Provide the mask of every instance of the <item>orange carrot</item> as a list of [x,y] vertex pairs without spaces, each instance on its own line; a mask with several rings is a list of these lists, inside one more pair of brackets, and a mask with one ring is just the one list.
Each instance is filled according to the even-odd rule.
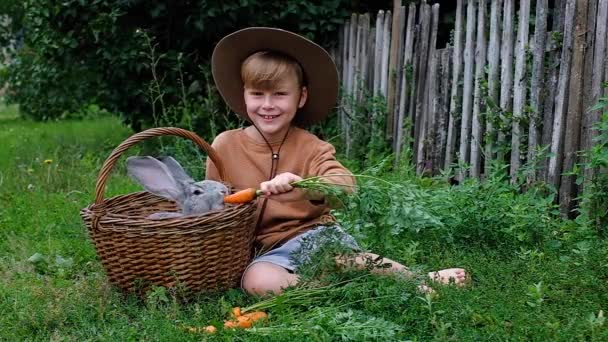
[[242,315],[241,312],[241,308],[239,307],[235,307],[232,309],[232,313],[234,317],[238,317]]
[[217,330],[216,326],[210,325],[203,328],[204,327],[195,327],[189,326],[191,327],[185,327],[189,332],[194,333],[203,333],[201,332],[207,333],[214,334]]
[[263,319],[267,319],[267,314],[261,311],[256,311],[258,312],[253,312],[236,316],[236,320],[226,320],[224,323],[224,327],[229,329],[234,328],[242,328],[244,329],[251,328],[256,321]]
[[263,319],[267,319],[268,315],[265,312],[261,311],[254,311],[256,312],[247,313],[242,315],[243,319],[248,320],[250,320],[254,322]]
[[244,329],[251,328],[253,325],[253,320],[249,319],[248,318],[244,316],[241,316],[237,318],[237,326]]
[[258,196],[262,194],[262,191],[254,188],[249,188],[237,192],[233,194],[224,197],[224,203],[236,204],[247,203],[252,201]]
[[225,320],[227,321],[224,321],[224,328],[234,328],[238,327],[237,322],[229,320]]

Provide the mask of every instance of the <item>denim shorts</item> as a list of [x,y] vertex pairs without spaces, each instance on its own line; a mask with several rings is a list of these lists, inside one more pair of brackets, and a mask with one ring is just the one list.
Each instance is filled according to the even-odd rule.
[[[257,257],[249,264],[247,268],[256,263],[261,262],[268,262],[282,267],[291,272],[296,272],[299,265],[308,261],[311,255],[320,249],[320,247],[328,243],[336,243],[343,247],[356,251],[360,251],[360,248],[354,238],[338,226],[318,226],[311,230],[305,232],[290,239],[282,245],[263,254]],[[304,250],[303,246],[303,241],[306,246]]]

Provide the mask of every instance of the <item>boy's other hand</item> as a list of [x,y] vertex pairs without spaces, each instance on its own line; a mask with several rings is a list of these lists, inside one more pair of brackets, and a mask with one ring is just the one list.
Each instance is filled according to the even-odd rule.
[[265,196],[269,196],[281,194],[291,191],[293,187],[291,183],[302,180],[302,177],[289,172],[285,172],[275,176],[272,180],[260,183],[260,188],[264,193]]

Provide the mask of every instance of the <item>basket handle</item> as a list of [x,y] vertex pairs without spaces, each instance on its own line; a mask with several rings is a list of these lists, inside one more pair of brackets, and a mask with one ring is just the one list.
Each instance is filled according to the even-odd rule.
[[105,161],[99,173],[95,189],[95,207],[102,210],[103,198],[105,191],[105,186],[110,173],[116,162],[121,156],[124,151],[143,140],[154,137],[168,135],[179,136],[191,140],[201,149],[205,151],[218,170],[219,176],[222,181],[225,181],[225,170],[222,162],[217,153],[211,146],[195,133],[184,129],[173,127],[161,127],[157,128],[152,128],[135,134],[128,138],[115,148],[110,155]]

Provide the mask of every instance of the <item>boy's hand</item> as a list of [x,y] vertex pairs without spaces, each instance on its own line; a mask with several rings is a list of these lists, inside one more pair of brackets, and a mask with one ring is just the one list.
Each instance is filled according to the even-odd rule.
[[264,182],[260,184],[260,188],[264,193],[264,195],[270,199],[283,202],[289,202],[305,200],[322,200],[325,196],[322,194],[317,192],[293,187],[291,183],[302,180],[302,177],[288,172],[286,172],[276,176],[276,177],[269,181]]
[[262,190],[266,196],[276,195],[284,193],[291,191],[294,187],[290,183],[302,180],[303,177],[287,172],[275,176],[272,180],[260,183],[260,190]]

